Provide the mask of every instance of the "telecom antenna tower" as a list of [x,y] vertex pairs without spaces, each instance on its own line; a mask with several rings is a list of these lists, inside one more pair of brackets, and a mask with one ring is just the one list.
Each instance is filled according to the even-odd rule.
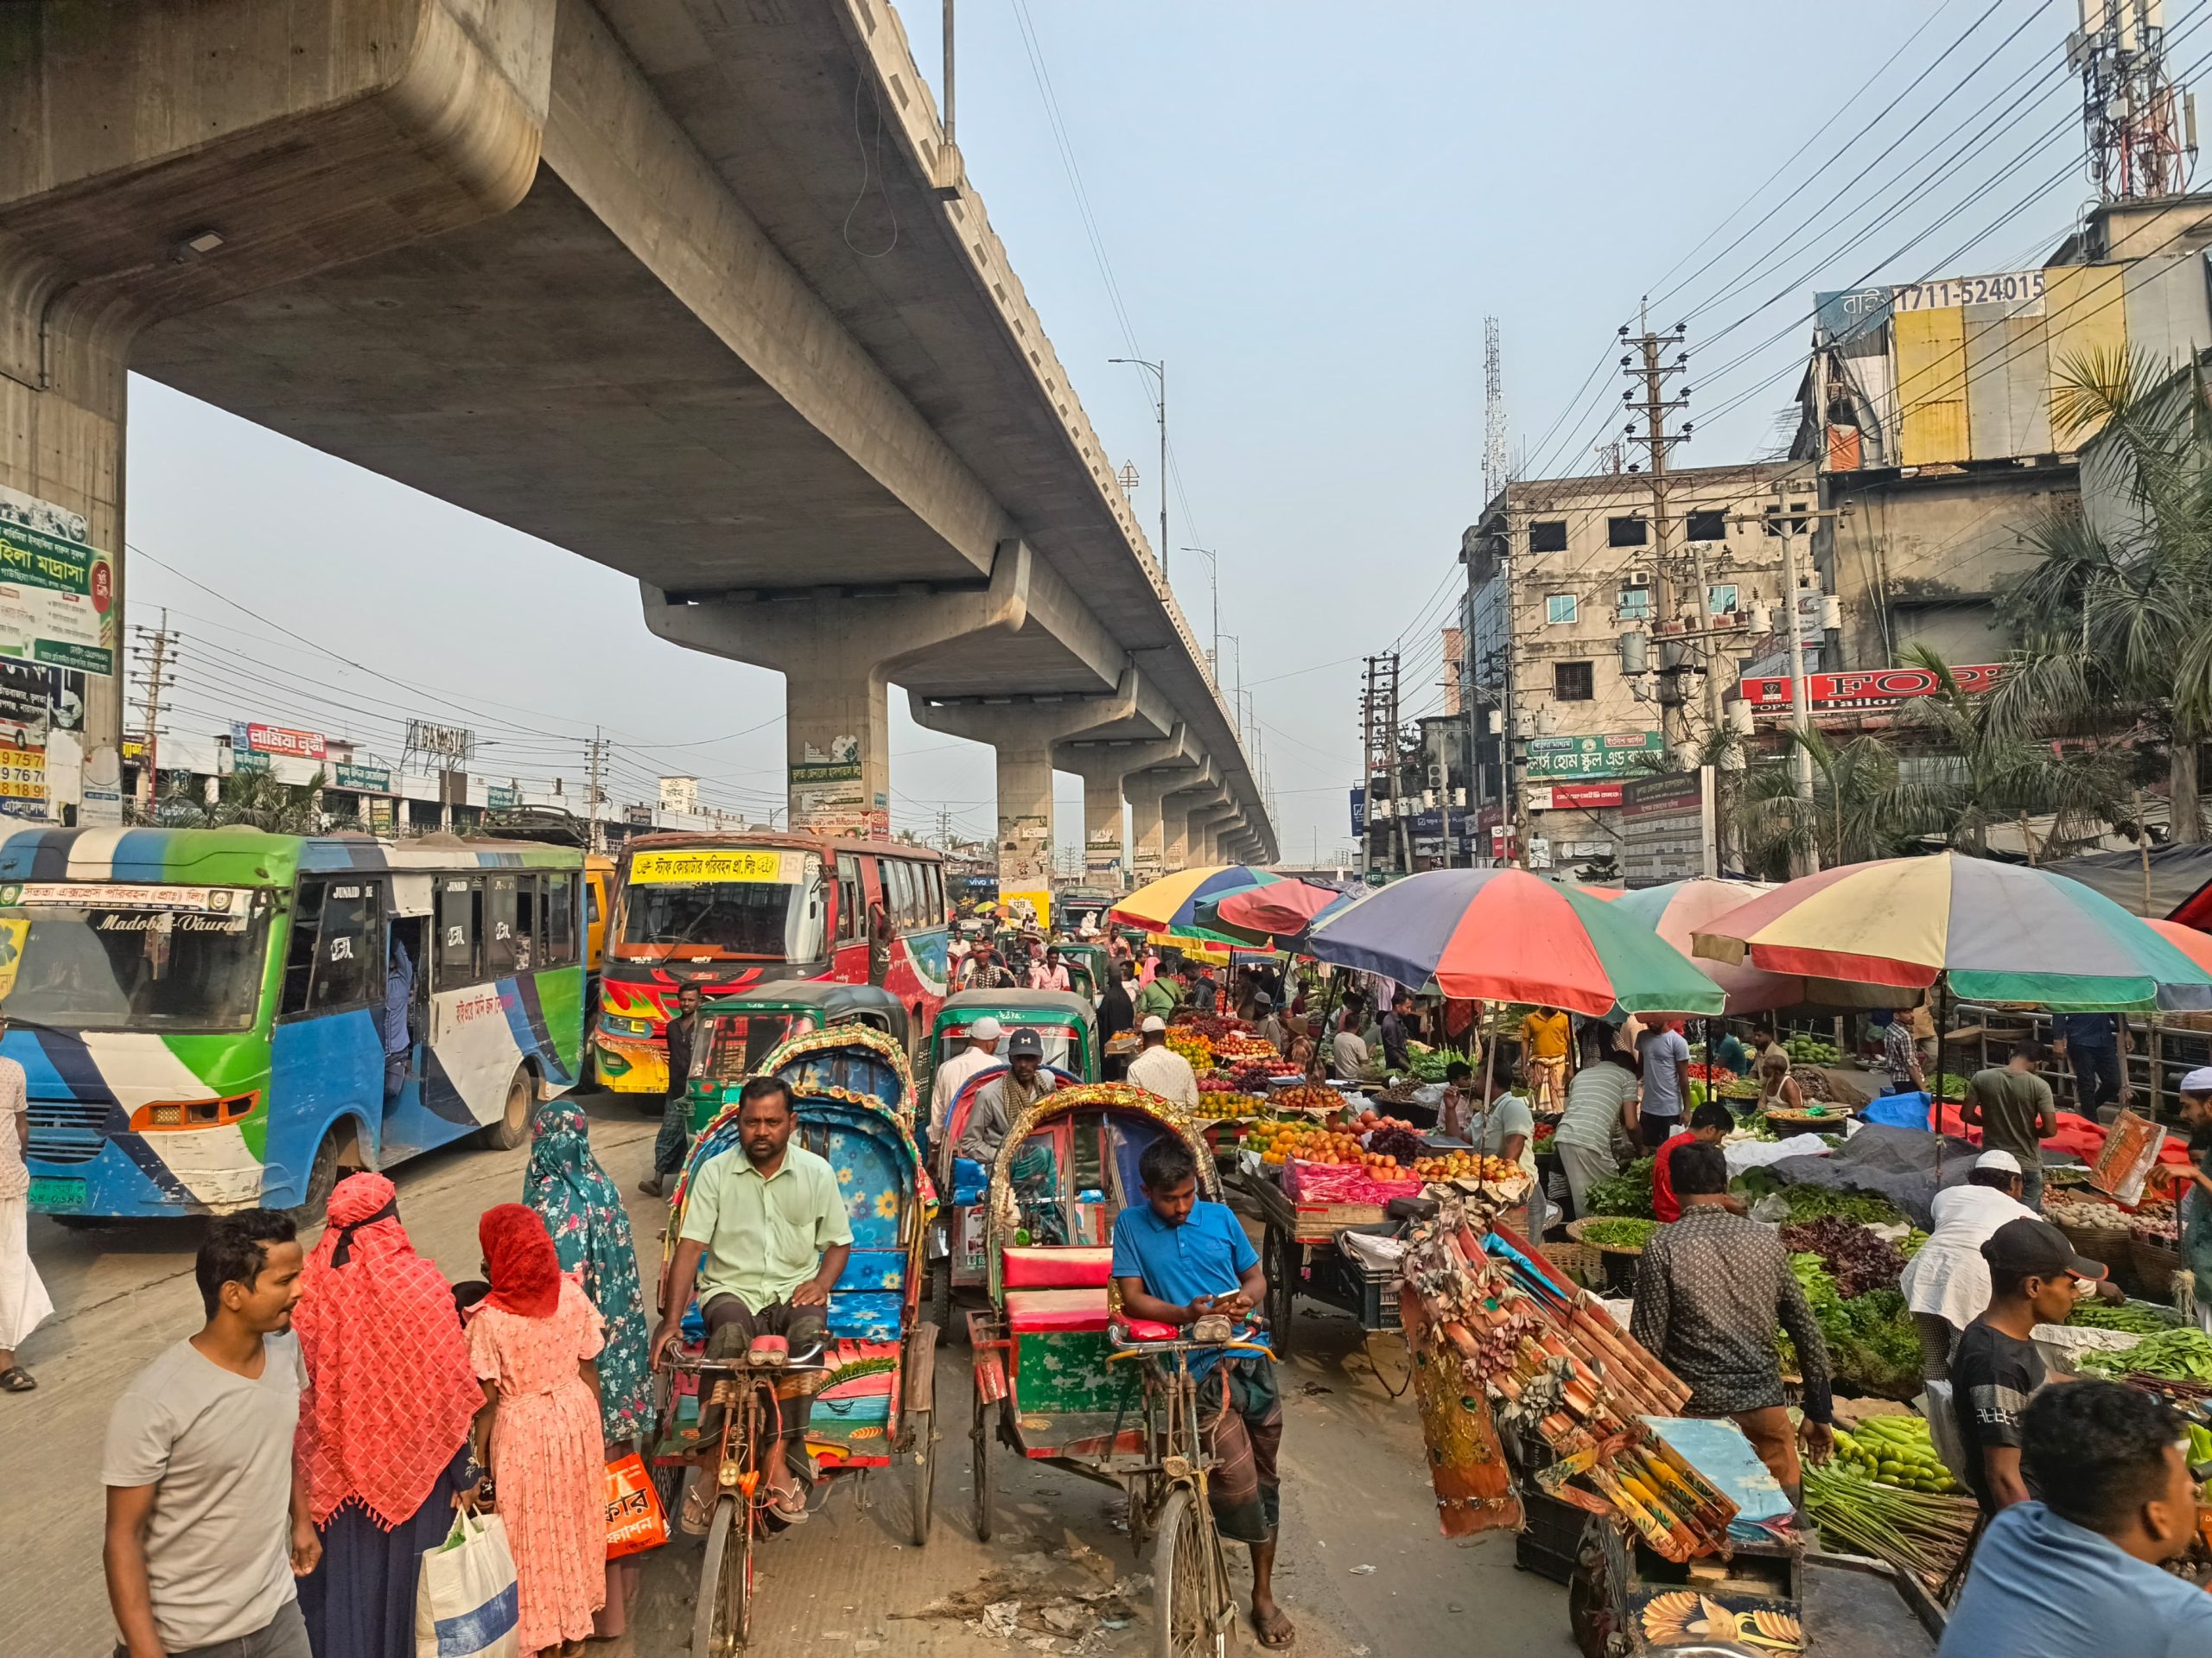
[[1508,481],[1506,416],[1503,391],[1500,331],[1497,317],[1485,317],[1485,441],[1483,479],[1484,507],[1503,490]]
[[2082,77],[2090,175],[2105,201],[2146,200],[2182,194],[2197,150],[2193,97],[2177,88],[2166,73],[2162,0],[2078,0],[2081,27],[2068,40],[2068,61]]

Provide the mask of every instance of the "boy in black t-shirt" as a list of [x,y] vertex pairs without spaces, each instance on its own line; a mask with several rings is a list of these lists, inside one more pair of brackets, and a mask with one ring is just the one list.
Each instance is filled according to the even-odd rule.
[[2006,1223],[1980,1246],[1993,1283],[1990,1305],[1961,1334],[1949,1364],[1959,1439],[1967,1452],[1967,1480],[1986,1513],[1993,1514],[2030,1496],[2020,1471],[2019,1419],[2031,1396],[2045,1382],[2045,1369],[2030,1338],[2036,1324],[2063,1324],[2075,1304],[2078,1283],[2099,1281],[2106,1267],[2075,1254],[2063,1235],[2046,1222],[2021,1218]]

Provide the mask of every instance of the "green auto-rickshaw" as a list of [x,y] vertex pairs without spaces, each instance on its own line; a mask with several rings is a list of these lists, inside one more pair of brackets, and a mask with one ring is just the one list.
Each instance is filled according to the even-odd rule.
[[1100,1080],[1100,1058],[1096,1008],[1090,999],[1074,992],[1016,989],[975,989],[957,992],[941,1003],[933,1022],[925,1062],[931,1072],[966,1047],[968,1028],[979,1018],[991,1015],[1007,1030],[1022,1027],[1036,1029],[1041,1037],[1045,1064],[1090,1083]]
[[897,997],[880,987],[823,981],[779,981],[745,993],[702,1004],[688,1088],[694,1133],[707,1124],[774,1049],[793,1036],[834,1026],[858,1023],[885,1032],[903,1046],[910,1045],[910,1014]]
[[1102,944],[1063,941],[1057,945],[1064,963],[1068,967],[1073,990],[1088,996],[1095,1005],[1110,981],[1114,968],[1108,952]]

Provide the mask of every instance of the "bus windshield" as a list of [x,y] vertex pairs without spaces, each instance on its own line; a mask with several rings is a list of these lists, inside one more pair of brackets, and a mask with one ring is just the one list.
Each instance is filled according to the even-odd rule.
[[254,1026],[262,989],[270,901],[267,893],[236,888],[41,883],[0,891],[0,1017],[63,1030],[240,1032]]
[[792,851],[641,852],[634,855],[625,887],[623,930],[611,953],[618,959],[637,961],[703,961],[745,959],[804,962],[823,954],[824,906],[819,855]]

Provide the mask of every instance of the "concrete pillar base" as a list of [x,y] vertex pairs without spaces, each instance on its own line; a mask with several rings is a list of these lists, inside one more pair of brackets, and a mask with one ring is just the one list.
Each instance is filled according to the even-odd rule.
[[1160,785],[1154,785],[1141,802],[1136,790],[1128,791],[1135,816],[1126,844],[1123,821],[1124,795],[1135,775],[1191,758],[1186,731],[1179,722],[1167,738],[1154,741],[1073,741],[1063,747],[1063,763],[1084,780],[1085,883],[1118,893],[1125,890],[1148,826],[1154,842],[1153,866],[1156,874]]
[[857,595],[835,589],[772,600],[671,602],[664,591],[641,583],[645,624],[656,635],[691,648],[772,668],[786,678],[787,797],[792,829],[829,835],[881,839],[889,835],[888,683],[903,664],[980,633],[1018,629],[1026,619],[1031,553],[1025,543],[1001,543],[985,591]]

